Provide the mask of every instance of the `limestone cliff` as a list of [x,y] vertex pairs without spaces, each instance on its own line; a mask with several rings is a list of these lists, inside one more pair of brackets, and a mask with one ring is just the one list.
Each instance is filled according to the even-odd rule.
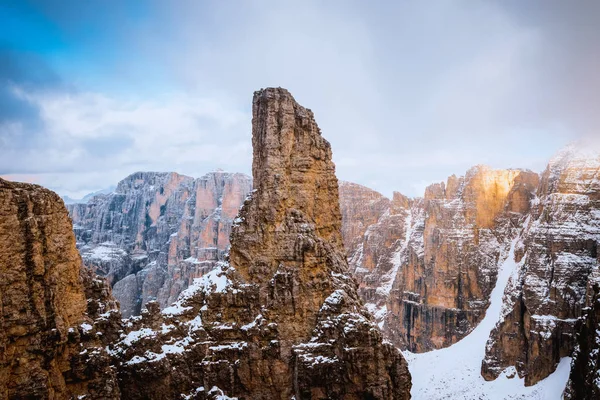
[[[384,214],[389,213],[390,207],[390,200],[381,194],[364,186],[353,183],[341,181],[339,185],[340,207],[342,215],[342,234],[345,246],[348,251],[348,256],[349,260],[355,256],[354,252],[361,248],[361,246],[365,232],[379,220]],[[377,257],[372,257],[368,259],[371,263]],[[373,264],[368,267],[373,269]]]
[[[95,327],[99,313],[106,313],[107,318],[114,306],[103,283],[81,269],[81,259],[77,251],[70,220],[62,200],[54,193],[35,185],[8,182],[0,178],[0,398],[30,398],[63,399],[82,394],[92,394],[98,398],[118,398],[119,393],[114,372],[109,367],[109,357],[101,345],[101,329]],[[86,299],[86,290],[106,294],[95,299]]]
[[95,196],[88,203],[69,205],[79,249],[86,264],[93,267],[98,273],[107,277],[113,287],[114,296],[118,299],[124,316],[138,315],[148,301],[157,300],[163,308],[174,302],[178,296],[194,279],[213,269],[218,261],[222,260],[228,248],[232,222],[252,185],[250,178],[242,174],[233,174],[217,171],[196,179],[173,173],[142,172],[133,174],[121,181],[113,193]]
[[[519,170],[495,170],[481,166],[470,169],[464,177],[451,176],[446,183],[435,184],[428,187],[423,198],[410,199],[398,193],[383,207],[385,202],[374,195],[356,195],[366,190],[349,188],[360,201],[347,203],[345,208],[354,209],[345,213],[356,220],[377,221],[360,230],[347,230],[344,240],[348,248],[351,269],[360,282],[360,293],[388,337],[398,346],[418,352],[445,347],[459,340],[472,330],[482,318],[489,303],[489,295],[495,284],[498,266],[503,259],[520,223],[527,214],[538,183],[538,174]],[[374,209],[364,205],[372,203],[381,205]]]
[[382,335],[361,305],[355,282],[350,275],[342,242],[338,187],[329,143],[322,137],[311,111],[300,106],[286,90],[269,88],[255,93],[253,104],[253,176],[256,190],[245,203],[233,227],[229,263],[223,263],[190,286],[175,305],[160,312],[152,303],[139,319],[132,320],[126,337],[110,349],[122,367],[120,374],[121,389],[127,398],[171,398],[185,392],[191,398],[213,398],[219,394],[249,399],[365,399],[409,399],[410,377],[405,360],[392,345],[383,341]]
[[598,247],[600,242],[600,155],[596,153],[591,154],[572,148],[567,148],[552,159],[542,177],[531,215],[524,227],[523,240],[517,247],[517,259],[520,263],[517,275],[513,276],[505,293],[502,319],[491,334],[482,368],[485,379],[494,379],[508,366],[516,366],[519,376],[524,377],[527,385],[533,384],[549,375],[555,369],[560,358],[571,354],[574,346],[575,324],[593,295],[592,287],[599,281]]

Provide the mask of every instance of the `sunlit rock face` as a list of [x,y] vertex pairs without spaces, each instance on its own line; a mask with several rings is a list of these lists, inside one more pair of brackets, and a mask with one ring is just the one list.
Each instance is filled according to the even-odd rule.
[[451,176],[446,183],[435,184],[428,187],[423,198],[410,199],[396,192],[390,201],[356,185],[342,186],[342,207],[349,219],[343,223],[349,228],[344,230],[350,266],[360,283],[359,293],[375,316],[387,337],[400,347],[419,352],[448,346],[467,335],[482,318],[489,303],[489,295],[495,284],[499,262],[508,249],[520,223],[528,213],[538,182],[538,174],[520,170],[495,170],[481,166],[470,169],[464,177]]
[[251,179],[245,175],[217,171],[196,179],[173,173],[140,172],[131,175],[119,183],[114,193],[96,196],[87,203],[68,206],[73,220],[77,243],[86,264],[95,268],[96,272],[107,277],[113,287],[114,296],[118,299],[124,316],[138,315],[146,302],[155,300],[164,308],[176,300],[179,295],[194,279],[213,269],[217,262],[222,260],[228,248],[232,222],[246,196],[251,190]]
[[[109,358],[105,350],[102,336],[111,337],[106,329],[116,306],[102,280],[98,280],[82,267],[67,210],[58,195],[37,185],[14,183],[0,179],[0,398],[63,399],[85,394],[108,399],[119,398],[115,372],[109,368]],[[103,321],[96,328],[96,319],[104,313]],[[120,321],[120,315],[111,321]]]
[[531,215],[524,225],[523,240],[518,249],[519,272],[513,277],[505,294],[502,318],[491,335],[481,373],[488,379],[495,379],[508,365],[515,365],[521,377],[525,377],[526,384],[533,384],[549,375],[555,368],[560,358],[571,354],[574,346],[575,324],[586,306],[592,305],[593,287],[599,280],[598,246],[600,241],[600,154],[585,152],[571,147],[561,152],[552,159],[542,176],[537,196],[534,200]]
[[234,221],[229,262],[224,262],[192,284],[174,305],[160,312],[152,302],[139,319],[132,319],[124,339],[111,348],[117,363],[123,366],[119,373],[122,391],[127,398],[174,398],[182,393],[201,399],[224,395],[250,399],[408,399],[411,385],[406,362],[396,347],[384,342],[381,333],[361,304],[356,284],[349,271],[342,239],[337,180],[329,143],[322,136],[311,111],[299,105],[285,89],[268,88],[255,93],[253,103],[253,174],[255,189]]

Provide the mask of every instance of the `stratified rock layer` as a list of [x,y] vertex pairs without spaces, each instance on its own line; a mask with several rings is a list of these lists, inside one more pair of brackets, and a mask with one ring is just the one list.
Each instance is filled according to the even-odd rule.
[[93,310],[96,318],[99,312],[109,312],[113,304],[108,293],[101,299],[87,301],[85,290],[102,292],[103,281],[95,282],[90,274],[81,276],[81,259],[77,251],[70,220],[62,200],[54,193],[35,185],[13,183],[0,179],[0,398],[30,398],[63,399],[82,394],[92,394],[97,398],[117,398],[119,394],[114,372],[109,368],[109,359],[94,328],[95,323],[86,313]]
[[591,304],[592,288],[600,278],[598,251],[600,240],[600,156],[596,154],[585,154],[570,147],[553,158],[543,175],[531,215],[524,228],[523,241],[517,245],[517,259],[520,263],[517,275],[512,277],[505,294],[502,319],[491,334],[482,368],[483,377],[494,380],[507,366],[515,366],[527,385],[534,384],[554,371],[561,357],[570,355],[574,346],[575,324],[585,306]]
[[173,173],[139,172],[131,175],[119,183],[114,193],[96,196],[87,203],[68,205],[74,224],[78,247],[86,264],[93,267],[98,273],[107,277],[113,287],[114,296],[118,299],[124,316],[138,315],[145,304],[156,299],[163,308],[174,302],[182,291],[196,278],[213,269],[218,261],[222,260],[229,244],[232,222],[252,186],[250,178],[242,174],[233,174],[217,171],[196,179]]
[[454,343],[470,332],[482,318],[489,303],[489,296],[495,284],[498,268],[502,255],[506,254],[518,226],[530,209],[530,203],[538,183],[538,174],[519,170],[494,170],[481,166],[470,169],[464,177],[451,176],[446,183],[435,184],[427,187],[424,198],[410,199],[398,193],[390,201],[379,195],[357,185],[342,186],[342,208],[351,221],[345,221],[344,240],[347,246],[351,269],[360,282],[360,293],[388,337],[398,346],[418,352],[445,347]]
[[212,398],[220,394],[248,399],[365,399],[402,399],[410,397],[410,377],[405,360],[396,348],[385,342],[370,316],[362,307],[355,282],[350,276],[342,243],[338,188],[329,142],[323,139],[310,111],[298,105],[285,89],[266,89],[255,93],[253,104],[254,194],[244,204],[231,235],[230,264],[224,263],[198,280],[184,292],[178,302],[161,313],[151,304],[139,320],[132,321],[126,337],[110,349],[123,367],[120,373],[121,390],[129,398],[171,398],[185,392],[192,398]]

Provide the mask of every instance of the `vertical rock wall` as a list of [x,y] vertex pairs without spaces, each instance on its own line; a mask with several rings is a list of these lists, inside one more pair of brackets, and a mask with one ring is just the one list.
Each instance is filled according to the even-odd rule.
[[519,270],[517,276],[512,277],[505,295],[502,318],[491,335],[482,369],[485,379],[494,379],[508,366],[514,365],[527,384],[531,385],[544,378],[554,371],[561,357],[570,356],[574,346],[575,324],[592,295],[591,289],[599,280],[598,248],[600,241],[600,156],[569,148],[553,157],[542,177],[530,218],[524,228],[524,241],[518,246]]
[[435,184],[428,187],[423,198],[410,199],[396,192],[386,211],[372,210],[364,204],[372,201],[356,194],[365,191],[354,189],[352,196],[360,201],[347,203],[345,207],[354,209],[344,214],[361,216],[355,219],[371,221],[377,217],[377,222],[369,225],[358,239],[347,231],[344,241],[348,246],[350,265],[360,282],[360,293],[378,320],[385,333],[396,345],[418,352],[445,347],[459,340],[471,331],[482,318],[489,303],[489,295],[495,283],[498,265],[507,251],[519,225],[530,210],[530,203],[538,183],[538,174],[517,170],[493,170],[486,167],[474,167],[463,177],[451,176],[446,183]]
[[77,243],[86,264],[94,268],[96,272],[107,277],[113,287],[114,296],[118,299],[124,316],[138,315],[147,302],[157,300],[163,308],[174,302],[178,296],[194,279],[211,270],[223,257],[228,248],[232,222],[252,186],[250,178],[242,174],[233,174],[217,171],[196,179],[173,173],[139,172],[131,175],[119,183],[114,193],[96,196],[85,204],[68,205],[73,219]]

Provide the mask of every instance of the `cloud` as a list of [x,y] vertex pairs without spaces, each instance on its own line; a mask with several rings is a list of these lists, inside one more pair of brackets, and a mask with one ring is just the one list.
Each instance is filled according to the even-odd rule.
[[62,83],[58,76],[47,64],[42,58],[32,53],[15,51],[10,49],[5,46],[0,46],[0,124],[4,124],[20,122],[35,126],[38,112],[37,108],[33,105],[19,97],[15,91],[16,86],[35,88],[40,91],[52,88],[56,88],[61,87]]
[[575,124],[576,115],[555,107],[547,100],[552,87],[560,95],[556,77],[539,75],[545,67],[542,55],[550,34],[537,24],[525,24],[515,18],[511,10],[493,2],[381,3],[376,7],[359,2],[308,2],[299,3],[261,2],[250,7],[221,3],[202,4],[192,1],[181,7],[160,10],[166,26],[177,24],[178,29],[162,32],[160,40],[150,34],[140,36],[151,43],[156,58],[165,53],[166,67],[185,87],[209,93],[225,91],[241,102],[254,89],[269,85],[288,87],[301,103],[313,109],[324,134],[332,143],[340,178],[371,185],[389,195],[393,189],[417,196],[413,182],[441,180],[451,173],[462,174],[472,165],[485,163],[497,167],[523,167],[541,170],[552,153],[571,140],[583,135],[582,129]]
[[[332,142],[338,177],[370,186],[388,195],[394,190],[417,196],[424,182],[444,180],[450,174],[463,174],[472,165],[485,163],[497,168],[520,167],[542,170],[551,154],[573,139],[597,138],[600,121],[595,108],[600,102],[598,23],[599,2],[584,1],[574,5],[558,1],[418,2],[305,1],[301,2],[264,1],[249,3],[178,1],[176,3],[150,2],[144,7],[123,2],[86,5],[41,2],[40,8],[59,26],[78,52],[62,64],[63,79],[77,80],[78,89],[41,90],[42,84],[27,85],[17,78],[5,93],[22,111],[16,109],[0,128],[0,140],[4,153],[0,165],[0,173],[44,173],[43,182],[66,191],[102,188],[137,169],[174,170],[196,175],[217,167],[246,172],[250,171],[250,101],[253,90],[268,86],[286,86],[301,104],[313,109],[325,137]],[[37,121],[39,129],[32,129],[26,121]]]
[[[10,143],[4,149],[5,153],[0,162],[0,174],[40,174],[47,185],[53,188],[61,187],[73,194],[82,194],[87,190],[112,185],[129,173],[139,170],[173,170],[198,176],[219,166],[232,167],[248,172],[251,158],[249,130],[249,115],[227,106],[225,102],[182,95],[165,96],[161,99],[142,101],[128,101],[96,93],[38,93],[17,89],[17,96],[39,110],[39,117],[44,126],[44,136],[37,145],[32,145],[26,149],[19,148]],[[26,135],[25,127],[13,126],[12,136]]]

